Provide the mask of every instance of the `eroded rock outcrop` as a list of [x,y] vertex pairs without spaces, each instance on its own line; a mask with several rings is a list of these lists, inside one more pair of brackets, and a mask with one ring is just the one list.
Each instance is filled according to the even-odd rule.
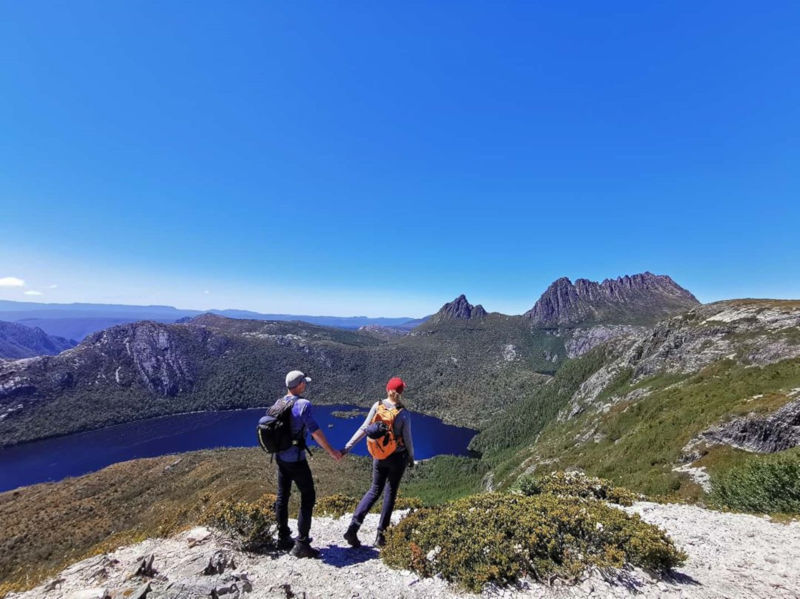
[[700,434],[700,439],[708,444],[722,444],[750,451],[761,453],[773,453],[800,446],[800,398],[791,402],[769,415],[763,416],[755,415],[739,418],[724,424],[712,428]]

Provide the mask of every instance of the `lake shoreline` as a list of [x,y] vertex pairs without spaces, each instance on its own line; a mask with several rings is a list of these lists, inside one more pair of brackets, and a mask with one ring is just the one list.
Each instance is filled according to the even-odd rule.
[[[0,450],[0,492],[43,482],[54,482],[96,471],[112,464],[140,458],[156,457],[214,448],[244,448],[257,447],[255,430],[258,419],[269,406],[226,410],[194,411],[159,416],[7,446]],[[416,455],[421,459],[442,455],[470,456],[469,443],[478,431],[448,424],[430,415],[412,412]],[[360,419],[345,417],[356,412],[364,413],[367,409],[348,404],[314,405],[315,417],[333,447],[343,447],[360,423]],[[367,455],[366,445],[362,443],[353,451],[357,455]],[[310,446],[315,447],[313,440],[309,440]]]

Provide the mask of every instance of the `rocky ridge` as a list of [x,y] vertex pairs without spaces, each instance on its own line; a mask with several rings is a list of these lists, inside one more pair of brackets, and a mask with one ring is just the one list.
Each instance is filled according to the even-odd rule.
[[699,302],[690,292],[681,287],[666,275],[655,275],[649,272],[609,279],[599,283],[585,279],[577,279],[574,284],[566,277],[556,280],[542,295],[533,308],[524,314],[535,326],[554,327],[592,323],[617,324],[650,324],[660,319],[697,306]]
[[[150,539],[78,562],[47,582],[25,593],[10,593],[7,599],[148,599],[217,597],[227,599],[304,597],[308,599],[343,597],[366,599],[388,597],[438,599],[477,597],[507,597],[555,599],[596,597],[693,598],[742,597],[779,599],[795,597],[800,589],[800,573],[795,566],[800,558],[800,523],[778,524],[756,516],[715,512],[692,506],[640,502],[625,510],[663,528],[689,556],[687,563],[670,578],[657,579],[640,570],[619,572],[615,576],[596,572],[577,584],[548,586],[529,580],[514,588],[487,586],[481,595],[467,594],[437,578],[420,578],[414,573],[389,569],[383,564],[376,549],[367,544],[354,551],[341,539],[350,519],[314,518],[312,532],[323,553],[320,560],[297,560],[285,554],[259,555],[239,551],[230,538],[213,529],[199,527],[166,539]],[[368,515],[360,535],[366,540],[374,536],[378,515]],[[392,519],[396,521],[404,515],[397,512]]]
[[612,340],[607,345],[608,361],[583,383],[572,399],[568,414],[575,415],[592,403],[619,374],[629,370],[631,383],[635,383],[655,374],[692,374],[719,360],[731,360],[741,365],[761,366],[800,356],[800,302],[764,300],[731,300],[701,306],[682,314],[661,322],[654,327]]

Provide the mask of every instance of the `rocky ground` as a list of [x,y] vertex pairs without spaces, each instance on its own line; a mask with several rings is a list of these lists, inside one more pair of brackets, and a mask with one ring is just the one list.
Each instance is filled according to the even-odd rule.
[[[313,523],[314,545],[322,549],[320,560],[297,560],[285,554],[270,556],[247,554],[236,550],[229,539],[215,531],[200,527],[168,539],[152,539],[76,563],[52,580],[28,592],[9,595],[9,599],[100,599],[104,597],[138,599],[214,597],[226,599],[253,598],[436,598],[473,597],[437,579],[421,579],[411,572],[395,571],[384,566],[375,547],[367,545],[354,551],[341,539],[349,520],[344,519],[316,518]],[[800,598],[800,522],[780,524],[763,517],[715,512],[692,506],[640,502],[626,510],[664,528],[690,558],[670,579],[657,580],[640,571],[622,572],[612,581],[596,573],[577,585],[547,587],[531,582],[517,589],[485,589],[483,597],[581,598],[594,597]],[[365,542],[373,539],[378,516],[369,515],[360,535]]]

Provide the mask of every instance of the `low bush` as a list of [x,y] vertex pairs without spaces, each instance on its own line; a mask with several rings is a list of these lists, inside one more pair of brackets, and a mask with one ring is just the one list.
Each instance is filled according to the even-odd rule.
[[222,501],[209,508],[205,518],[206,523],[228,533],[239,541],[243,550],[257,552],[265,552],[275,548],[277,528],[274,510],[275,495],[268,494],[254,502],[236,502],[228,500]]
[[[319,499],[315,506],[315,513],[324,516],[339,518],[345,514],[354,512],[359,502],[359,499],[340,494],[336,494]],[[418,498],[410,497],[398,496],[395,505],[395,510],[403,510],[405,509],[414,510],[422,508],[422,502]],[[382,497],[375,503],[370,512],[380,512],[382,505]]]
[[341,517],[346,513],[352,513],[356,508],[359,500],[342,494],[335,494],[330,496],[324,497],[316,502],[314,509],[315,514],[337,518]]
[[513,490],[526,496],[530,496],[544,494],[604,500],[621,505],[628,506],[639,498],[636,494],[622,487],[617,487],[607,480],[595,477],[591,477],[579,472],[555,472],[545,475],[524,475],[518,479]]
[[516,494],[491,493],[465,498],[433,508],[424,508],[410,515],[388,531],[387,544],[380,556],[391,567],[412,570],[424,577],[439,575],[472,591],[480,591],[486,583],[511,584],[526,576],[547,583],[558,577],[573,582],[588,568],[620,568],[629,564],[653,571],[664,571],[683,563],[686,557],[659,528],[598,501],[545,494],[528,497]]
[[731,467],[722,473],[712,476],[712,501],[719,506],[739,510],[760,513],[784,513],[793,514],[800,513],[800,453],[796,450],[789,450],[777,454],[753,457],[742,463]]

